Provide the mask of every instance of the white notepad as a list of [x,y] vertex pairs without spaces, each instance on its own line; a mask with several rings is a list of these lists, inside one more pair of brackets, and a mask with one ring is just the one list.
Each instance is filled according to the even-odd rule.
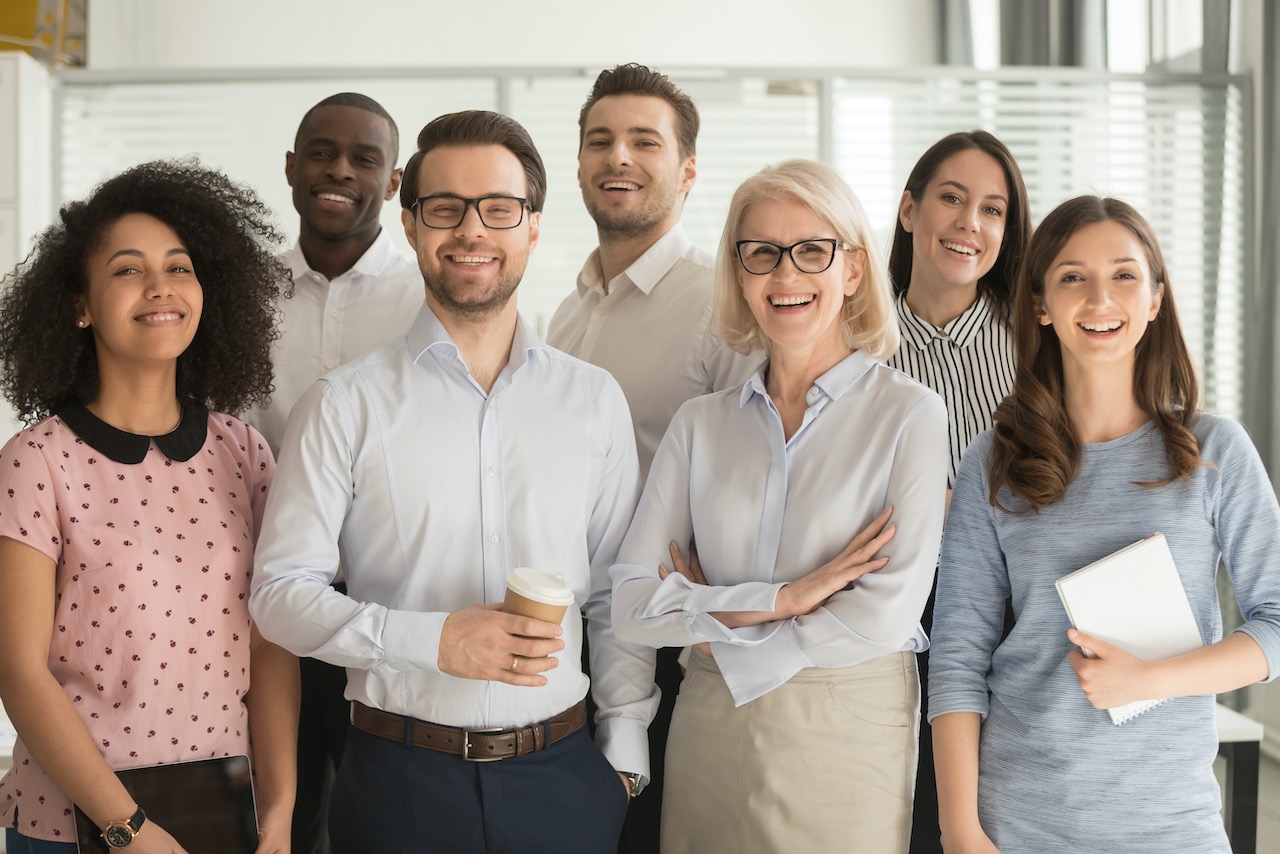
[[[1156,533],[1057,580],[1056,587],[1072,625],[1078,630],[1113,644],[1143,659],[1158,660],[1180,655],[1203,646],[1198,626],[1165,538],[1161,533]],[[1134,702],[1107,710],[1114,724],[1121,724],[1167,700],[1167,698]]]

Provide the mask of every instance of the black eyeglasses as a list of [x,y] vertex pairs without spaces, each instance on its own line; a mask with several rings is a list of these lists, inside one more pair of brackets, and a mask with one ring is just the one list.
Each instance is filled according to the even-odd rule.
[[767,241],[749,240],[736,240],[735,247],[740,263],[747,272],[754,275],[768,275],[778,268],[784,255],[789,256],[797,271],[808,274],[818,274],[828,269],[833,262],[836,248],[851,252],[853,246],[833,238],[803,240],[786,247]]
[[412,207],[417,207],[418,217],[424,226],[435,229],[449,229],[458,227],[464,220],[469,207],[474,206],[485,228],[501,230],[515,228],[522,223],[527,203],[527,198],[494,195],[478,198],[465,198],[449,194],[437,194],[417,198]]

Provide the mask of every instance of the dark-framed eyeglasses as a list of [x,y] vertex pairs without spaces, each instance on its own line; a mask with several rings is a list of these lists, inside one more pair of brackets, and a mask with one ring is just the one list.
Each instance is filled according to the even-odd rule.
[[436,229],[449,229],[458,227],[465,219],[468,208],[474,206],[484,227],[501,230],[515,228],[521,224],[528,204],[526,198],[497,195],[475,198],[466,198],[449,194],[436,194],[417,198],[412,207],[417,209],[418,218],[425,227]]
[[752,240],[740,240],[735,242],[736,254],[745,271],[754,275],[768,275],[777,269],[784,255],[790,257],[792,263],[798,271],[808,274],[817,274],[825,271],[833,264],[836,248],[851,252],[853,247],[842,241],[832,238],[817,238],[800,241],[785,247],[768,241]]

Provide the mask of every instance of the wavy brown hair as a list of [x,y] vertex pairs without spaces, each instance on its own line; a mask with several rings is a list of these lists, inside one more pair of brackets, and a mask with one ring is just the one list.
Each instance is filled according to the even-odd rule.
[[148,214],[172,228],[188,251],[203,293],[203,308],[196,335],[177,361],[177,398],[231,414],[265,403],[272,390],[271,346],[278,335],[274,302],[289,286],[289,272],[272,254],[282,240],[270,212],[254,191],[191,159],[153,162],[136,166],[100,184],[86,199],[63,205],[58,221],[37,237],[31,254],[7,277],[0,305],[0,388],[25,422],[34,423],[70,402],[89,403],[98,395],[99,377],[93,330],[76,328],[76,301],[88,288],[87,259],[110,226],[128,213]]
[[1161,306],[1136,347],[1133,392],[1139,407],[1155,422],[1163,437],[1170,474],[1165,479],[1140,484],[1158,487],[1190,475],[1201,462],[1199,443],[1190,428],[1197,407],[1198,387],[1194,366],[1181,331],[1165,260],[1150,225],[1133,207],[1117,199],[1083,195],[1063,203],[1046,216],[1033,235],[1015,283],[1012,324],[1016,369],[1013,391],[995,410],[994,442],[989,463],[989,499],[993,507],[1005,509],[996,496],[1003,485],[1016,497],[1036,510],[1061,500],[1075,475],[1081,455],[1081,441],[1065,410],[1065,387],[1061,346],[1053,327],[1040,324],[1046,273],[1072,236],[1085,226],[1112,221],[1130,230],[1144,248],[1154,287],[1163,291]]
[[[985,130],[973,130],[953,133],[937,141],[919,158],[908,177],[904,189],[918,203],[923,197],[926,189],[944,162],[956,154],[970,150],[979,150],[995,159],[1001,166],[1009,192],[1009,200],[1000,252],[993,266],[978,282],[978,291],[987,297],[1002,320],[1008,320],[1014,280],[1032,232],[1028,195],[1020,168],[1010,151],[1000,139]],[[900,217],[896,217],[894,233],[888,259],[888,266],[895,297],[904,294],[909,288],[913,264],[913,237],[902,224]]]

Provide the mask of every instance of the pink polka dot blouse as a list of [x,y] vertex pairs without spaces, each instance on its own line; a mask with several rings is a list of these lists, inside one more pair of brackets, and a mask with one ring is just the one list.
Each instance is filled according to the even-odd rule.
[[[264,439],[252,427],[230,416],[191,408],[175,432],[156,439],[119,432],[77,405],[17,434],[0,451],[0,534],[31,546],[56,561],[56,611],[48,665],[114,769],[248,752],[247,712],[243,700],[249,686],[249,617],[247,607],[253,548],[275,461]],[[0,783],[0,825],[13,826],[15,808],[23,836],[74,842],[73,806],[36,765],[19,737],[12,768]]]

